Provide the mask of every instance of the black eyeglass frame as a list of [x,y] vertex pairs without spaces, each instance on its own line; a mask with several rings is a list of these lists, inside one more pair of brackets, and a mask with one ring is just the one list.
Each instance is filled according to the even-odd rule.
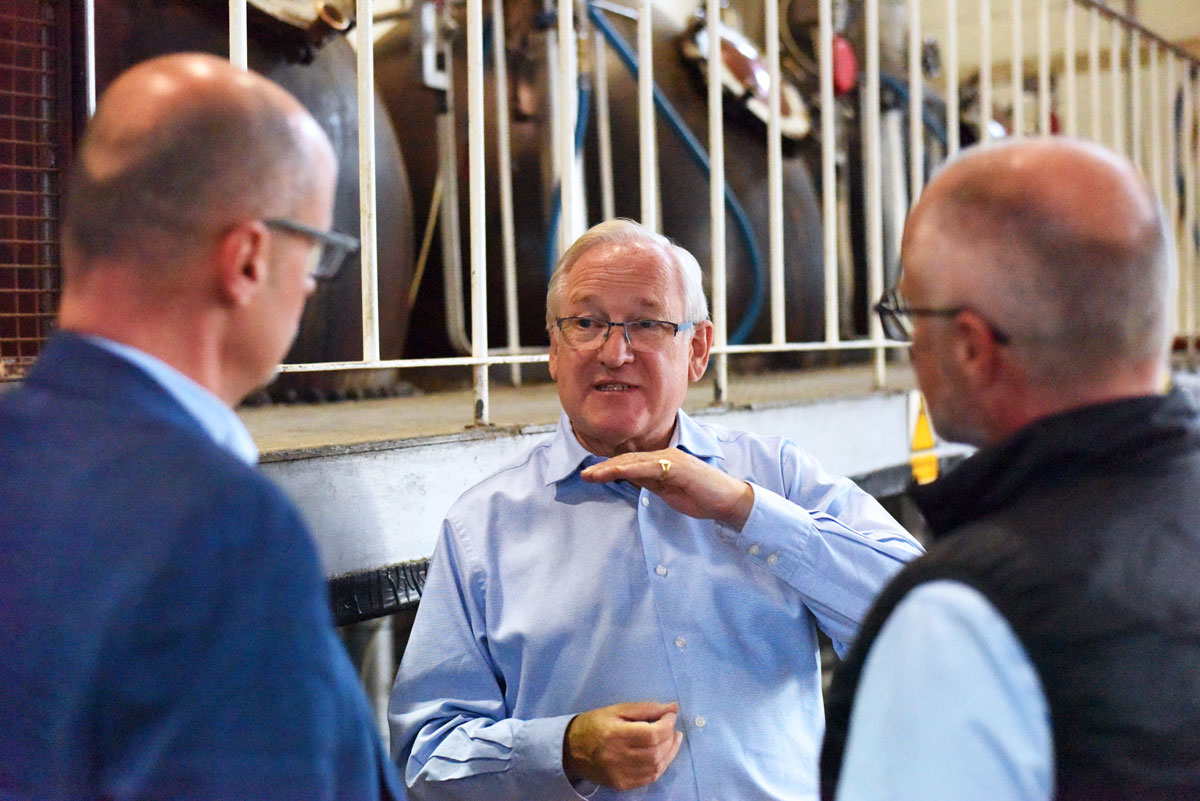
[[944,308],[929,308],[913,307],[906,304],[896,288],[887,289],[878,302],[873,306],[873,310],[879,317],[885,335],[894,341],[912,343],[911,328],[905,325],[901,318],[920,316],[940,317],[951,319],[965,312],[970,312],[979,316],[987,325],[997,343],[1006,346],[1010,341],[1010,336],[998,328],[970,306],[960,306]]
[[683,332],[695,327],[696,321],[675,322],[648,318],[643,318],[622,322],[615,322],[585,315],[575,315],[577,316],[556,317],[555,325],[562,334],[562,326],[565,321],[576,320],[588,320],[606,326],[603,337],[600,338],[597,345],[591,347],[577,348],[583,350],[591,350],[598,349],[606,343],[614,327],[622,327],[627,346],[634,350],[642,350],[635,347],[630,337],[628,326],[644,323],[654,323],[672,327],[672,338]]
[[322,253],[311,276],[318,281],[331,281],[338,275],[347,257],[358,251],[361,245],[357,238],[335,231],[325,231],[295,220],[284,218],[267,218],[262,221],[268,226],[315,239],[325,248],[332,248],[334,253],[340,254],[336,258],[328,257]]

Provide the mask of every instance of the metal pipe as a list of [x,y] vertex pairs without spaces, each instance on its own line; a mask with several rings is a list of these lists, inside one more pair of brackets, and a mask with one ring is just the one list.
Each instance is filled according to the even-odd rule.
[[[640,187],[642,224],[652,231],[659,231],[656,133],[655,128],[656,121],[653,97],[652,0],[640,0],[637,25],[638,45],[638,87]],[[719,36],[717,29],[710,28],[710,36]]]
[[[505,18],[502,0],[492,0],[491,7],[493,38],[493,59],[497,128],[496,145],[501,221],[501,239],[503,262],[507,341],[509,349],[515,352],[520,348],[519,317],[512,186],[511,147]],[[522,384],[520,365],[512,364],[509,377],[514,387]]]
[[1131,31],[1130,36],[1129,54],[1130,60],[1129,68],[1130,86],[1130,116],[1131,126],[1130,151],[1131,159],[1140,170],[1144,168],[1142,129],[1140,50],[1140,37],[1136,31]]
[[910,168],[908,200],[910,204],[915,204],[917,200],[924,182],[923,111],[923,79],[921,67],[921,31],[920,0],[909,0],[908,67],[909,164]]
[[784,278],[784,216],[782,182],[781,76],[780,61],[779,9],[777,0],[767,0],[765,4],[765,22],[769,84],[768,102],[769,110],[767,132],[769,266],[770,278],[772,331],[771,341],[778,344],[786,341],[786,294]]
[[1199,159],[1196,154],[1197,140],[1195,129],[1197,113],[1196,84],[1190,66],[1186,65],[1181,83],[1183,95],[1182,133],[1183,139],[1181,150],[1183,154],[1184,212],[1183,231],[1179,238],[1182,244],[1181,265],[1185,279],[1183,283],[1184,327],[1187,344],[1187,354],[1189,366],[1194,366],[1196,362],[1197,311],[1196,306],[1197,278],[1197,264],[1194,233],[1197,222],[1197,168]]
[[1065,8],[1064,28],[1065,48],[1064,66],[1065,70],[1065,133],[1072,138],[1078,136],[1078,112],[1076,58],[1077,51],[1076,36],[1075,3],[1071,0],[1067,0]]
[[613,165],[611,137],[611,120],[609,100],[607,68],[607,51],[602,32],[596,30],[594,34],[595,52],[595,68],[596,118],[599,155],[599,168],[601,187],[601,204],[603,220],[609,220],[615,216],[614,202]]
[[[545,61],[547,73],[550,131],[551,174],[561,187],[561,181],[565,168],[562,156],[561,141],[563,137],[561,107],[563,103],[563,87],[560,74],[559,41],[557,29],[551,28],[546,33],[547,57]],[[567,247],[566,235],[567,225],[560,208],[557,230],[548,233],[556,238],[556,256],[560,256]],[[570,137],[569,133],[564,136]]]
[[[1164,191],[1164,205],[1177,251],[1180,244],[1177,215],[1178,201],[1176,178],[1179,168],[1174,113],[1175,99],[1178,89],[1178,68],[1176,55],[1168,50],[1166,58],[1166,107],[1165,111],[1168,122],[1168,148],[1166,152],[1166,177]],[[1182,324],[1182,310],[1178,297],[1174,305],[1176,331]],[[1179,280],[1182,287],[1182,275]]]
[[825,343],[836,343],[840,337],[839,325],[838,234],[836,155],[836,134],[835,125],[836,111],[833,86],[832,43],[833,39],[832,0],[819,0],[819,39],[822,176],[822,203],[824,251],[824,285]]
[[247,9],[246,0],[229,0],[229,32],[230,52],[229,59],[232,64],[243,69],[248,69],[247,18]]
[[1022,9],[1021,0],[1011,0],[1012,22],[1012,51],[1010,72],[1012,99],[1012,133],[1014,137],[1024,136],[1024,78]]
[[[728,337],[725,212],[725,172],[722,79],[720,0],[706,0],[706,30],[708,35],[707,72],[708,127],[709,143],[710,222],[711,244],[712,312],[714,327],[714,344],[723,348],[727,343]],[[715,363],[714,404],[724,404],[727,400],[727,358],[724,353],[718,353]],[[647,73],[644,68],[638,72],[640,77]]]
[[564,251],[581,232],[578,228],[578,191],[576,179],[574,137],[577,113],[577,46],[574,25],[574,9],[573,0],[559,0],[557,13],[559,83],[560,90],[558,140],[554,143],[560,152],[559,160],[561,168],[559,175],[562,241],[561,247]]
[[992,55],[991,22],[990,0],[980,0],[981,57],[980,68],[980,135],[981,141],[988,142],[992,139],[991,130],[991,123],[993,116]]
[[359,0],[356,55],[357,63],[360,229],[361,296],[362,314],[363,356],[365,361],[377,361],[380,357],[379,331],[376,172],[375,133],[375,107],[372,20],[371,14],[373,0]]
[[1099,14],[1094,6],[1089,13],[1089,47],[1090,101],[1090,138],[1098,143],[1101,139],[1100,128],[1100,94],[1101,90]]
[[946,89],[947,155],[953,159],[960,148],[960,125],[959,64],[957,0],[946,0],[947,31],[946,36]]
[[1050,44],[1049,40],[1050,32],[1048,0],[1039,0],[1039,20],[1038,97],[1038,129],[1040,134],[1047,135],[1051,134],[1050,111]]
[[1120,24],[1117,20],[1113,20],[1110,25],[1110,40],[1109,45],[1112,128],[1112,148],[1119,153],[1125,153],[1127,149],[1125,144],[1124,133],[1124,116],[1121,67],[1121,29]]
[[[472,324],[471,340],[473,357],[484,360],[488,356],[487,301],[485,158],[484,50],[483,43],[483,0],[467,0],[467,69],[468,113],[467,117],[469,174],[470,274]],[[474,368],[474,424],[482,426],[490,422],[488,371],[487,363],[481,363]]]
[[[879,0],[865,0],[866,36],[866,87],[865,98],[866,112],[864,116],[866,125],[865,141],[868,184],[866,188],[867,213],[868,305],[872,304],[883,292],[883,247],[881,182],[882,178],[880,143],[880,64],[879,41]],[[874,352],[875,384],[882,387],[885,381],[884,366],[885,349],[879,348]],[[881,325],[876,315],[868,313],[870,340],[877,342],[884,341]]]
[[94,0],[85,0],[83,9],[84,17],[85,69],[86,93],[86,106],[88,118],[94,116],[96,105],[96,67],[95,48],[96,44],[95,19],[95,9]]
[[1157,197],[1161,203],[1164,197],[1163,168],[1163,133],[1162,118],[1163,112],[1161,79],[1159,71],[1160,50],[1157,42],[1149,42],[1149,53],[1148,78],[1150,86],[1150,111],[1149,115],[1151,127],[1150,139],[1151,151],[1151,182]]

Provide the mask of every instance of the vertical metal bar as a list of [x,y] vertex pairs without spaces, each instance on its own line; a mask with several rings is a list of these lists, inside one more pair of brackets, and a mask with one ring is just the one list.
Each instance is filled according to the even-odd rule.
[[1047,135],[1051,134],[1050,110],[1051,106],[1050,89],[1050,43],[1049,0],[1039,0],[1038,27],[1039,31],[1038,42],[1038,128],[1040,135]]
[[565,251],[581,232],[578,228],[578,188],[576,182],[576,163],[574,143],[574,133],[577,120],[577,44],[574,27],[574,0],[559,0],[557,21],[559,50],[560,105],[559,140],[561,173],[559,181],[560,189],[560,204],[563,238],[562,247]]
[[[881,159],[879,17],[879,0],[865,0],[866,38],[866,91],[865,138],[867,173],[866,199],[867,207],[868,305],[881,295],[883,290],[883,242],[882,219],[882,170]],[[884,366],[885,349],[881,347],[874,350],[875,384],[882,387],[885,381]],[[873,341],[882,341],[882,328],[876,314],[868,314],[870,337]]]
[[1142,125],[1141,80],[1140,60],[1141,40],[1138,30],[1131,30],[1129,50],[1130,110],[1131,135],[1129,148],[1132,160],[1140,169],[1144,169],[1144,149]]
[[229,58],[232,64],[243,69],[248,69],[247,20],[247,11],[246,0],[229,0],[229,27],[230,53]]
[[[507,344],[510,352],[517,353],[520,348],[514,214],[512,188],[510,118],[505,20],[502,0],[492,0],[491,7],[493,34],[493,58],[497,129],[496,145],[501,219],[501,236],[505,298]],[[520,386],[522,378],[520,364],[510,364],[510,377],[513,386]]]
[[[546,63],[548,91],[547,96],[549,101],[550,139],[551,173],[560,184],[566,168],[562,159],[562,147],[561,142],[564,136],[570,136],[561,130],[561,112],[563,89],[559,65],[559,38],[556,29],[552,28],[546,31],[547,54]],[[560,211],[557,231],[553,232],[556,237],[556,256],[561,256],[569,243],[565,241],[568,227]]]
[[375,108],[373,53],[373,0],[359,0],[356,38],[358,125],[360,230],[361,247],[363,360],[369,362],[379,361],[380,357],[378,310],[377,253],[377,201],[376,197]]
[[1024,124],[1024,73],[1022,9],[1021,0],[1011,0],[1012,20],[1012,40],[1011,85],[1013,109],[1012,122],[1012,135],[1018,137],[1023,136],[1025,131]]
[[953,157],[960,148],[960,114],[958,32],[958,23],[957,0],[946,0],[947,29],[946,34],[946,119],[948,142],[947,150],[948,156]]
[[94,115],[96,106],[96,60],[95,55],[96,41],[94,0],[85,0],[84,4],[85,52],[85,70],[87,114],[89,118]]
[[1064,57],[1065,79],[1065,133],[1071,137],[1077,137],[1079,129],[1078,120],[1078,108],[1076,62],[1077,50],[1075,8],[1075,0],[1066,0],[1065,5],[1064,32],[1065,44]]
[[909,94],[908,114],[909,118],[909,164],[910,168],[908,197],[910,205],[915,204],[924,182],[923,119],[922,115],[923,95],[922,91],[923,81],[921,66],[921,29],[920,0],[908,0],[908,72]]
[[980,0],[981,55],[980,66],[980,141],[987,142],[991,140],[991,123],[994,115],[993,104],[992,49],[992,25],[990,0]]
[[[653,231],[659,231],[656,131],[656,121],[653,98],[652,0],[639,0],[638,31],[638,61],[639,65],[638,82],[641,210],[643,225]],[[719,29],[709,27],[710,36],[719,36]]]
[[1160,58],[1160,49],[1157,41],[1151,41],[1149,45],[1149,59],[1150,109],[1149,116],[1151,127],[1150,140],[1151,154],[1151,182],[1160,204],[1164,201],[1163,164],[1162,88],[1159,68]]
[[712,313],[714,325],[714,344],[719,348],[715,362],[714,403],[723,404],[727,401],[728,378],[728,355],[723,352],[728,336],[725,211],[724,197],[725,175],[722,82],[721,73],[720,0],[706,0],[706,30],[708,34],[707,71],[708,130],[710,157],[710,223],[712,262],[711,268],[712,288]]
[[1100,103],[1101,85],[1099,10],[1093,6],[1089,10],[1089,50],[1090,98],[1090,138],[1097,142],[1101,141],[1100,115],[1101,111]]
[[[1178,152],[1180,129],[1175,126],[1174,114],[1175,98],[1178,91],[1178,67],[1175,53],[1168,50],[1166,58],[1166,101],[1164,110],[1167,122],[1166,176],[1164,190],[1164,206],[1174,242],[1177,249],[1177,258],[1182,274],[1182,261],[1179,255],[1180,240],[1178,226],[1178,196],[1176,182],[1178,171]],[[1183,322],[1181,301],[1183,277],[1180,273],[1176,301],[1173,308],[1175,313],[1175,331],[1180,332]]]
[[786,341],[786,298],[784,276],[784,218],[782,180],[781,85],[779,19],[779,3],[771,1],[765,3],[765,36],[767,48],[767,61],[769,80],[767,142],[768,186],[768,220],[772,331],[771,341],[777,345]]
[[598,30],[594,31],[595,52],[595,73],[596,119],[599,155],[599,168],[601,187],[601,204],[603,220],[609,220],[615,216],[614,205],[613,166],[611,138],[611,123],[607,66],[607,48],[602,33]]
[[1111,145],[1114,150],[1120,153],[1126,152],[1124,136],[1124,116],[1121,67],[1122,59],[1121,36],[1122,31],[1120,23],[1114,19],[1110,26],[1110,41],[1109,45],[1112,128],[1112,136]]
[[1184,174],[1186,207],[1183,239],[1187,273],[1189,277],[1189,290],[1185,297],[1187,316],[1187,350],[1189,367],[1195,367],[1197,351],[1197,293],[1200,289],[1200,260],[1197,256],[1195,233],[1198,217],[1198,192],[1200,188],[1198,181],[1198,170],[1200,166],[1200,137],[1197,133],[1197,122],[1200,117],[1200,99],[1197,95],[1200,82],[1192,64],[1187,64],[1183,81],[1186,102],[1186,110],[1183,116],[1188,145],[1186,149],[1186,168]]
[[1179,150],[1180,154],[1179,172],[1183,179],[1183,203],[1182,230],[1177,226],[1176,232],[1181,277],[1180,284],[1182,308],[1182,325],[1189,365],[1195,359],[1195,306],[1193,302],[1195,273],[1191,258],[1192,250],[1188,240],[1195,221],[1195,189],[1192,139],[1193,97],[1189,66],[1185,61],[1181,78],[1182,108]]
[[[470,259],[472,324],[471,341],[473,358],[485,360],[488,354],[486,237],[484,59],[483,34],[483,0],[467,0],[467,63]],[[488,425],[490,420],[488,370],[487,363],[479,363],[473,369],[475,398],[474,421],[475,425]],[[361,48],[370,50],[369,39]]]
[[838,214],[837,195],[835,113],[830,113],[835,107],[833,84],[832,45],[833,32],[832,17],[832,0],[819,0],[819,30],[820,98],[822,111],[821,120],[822,184],[822,202],[824,251],[825,321],[825,342],[831,344],[839,342]]

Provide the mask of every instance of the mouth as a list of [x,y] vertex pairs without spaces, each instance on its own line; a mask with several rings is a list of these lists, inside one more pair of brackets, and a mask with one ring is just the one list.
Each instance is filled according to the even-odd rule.
[[622,392],[637,388],[635,386],[627,383],[609,381],[597,383],[592,386],[594,390],[600,392]]

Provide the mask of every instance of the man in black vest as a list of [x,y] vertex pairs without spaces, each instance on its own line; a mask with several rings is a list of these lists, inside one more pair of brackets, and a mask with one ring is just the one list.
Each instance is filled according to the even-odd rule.
[[828,799],[1167,799],[1200,798],[1200,417],[1181,392],[1164,393],[1175,275],[1173,246],[1156,199],[1131,163],[1095,145],[1055,137],[970,150],[930,182],[907,221],[902,246],[903,278],[876,306],[890,336],[912,340],[912,362],[939,434],[981,448],[945,478],[914,492],[936,540],[928,555],[907,566],[881,595],[833,684],[822,761],[822,795]]

